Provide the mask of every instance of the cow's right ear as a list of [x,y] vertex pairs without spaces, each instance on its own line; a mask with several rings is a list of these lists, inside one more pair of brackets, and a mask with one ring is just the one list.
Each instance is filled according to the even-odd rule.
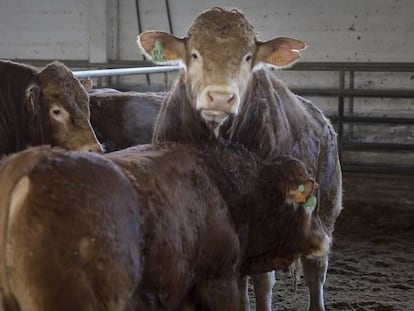
[[176,37],[170,34],[165,32],[151,31],[141,33],[138,37],[138,44],[141,49],[145,55],[149,58],[155,63],[160,64],[164,64],[183,63],[185,60],[185,44],[184,39]]

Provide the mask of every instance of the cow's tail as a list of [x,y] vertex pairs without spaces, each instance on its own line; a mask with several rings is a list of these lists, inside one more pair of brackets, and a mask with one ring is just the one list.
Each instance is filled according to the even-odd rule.
[[15,210],[22,204],[29,188],[30,182],[27,176],[36,165],[50,154],[50,147],[33,148],[13,155],[6,158],[0,162],[0,253],[0,300],[1,298],[0,310],[9,311],[20,311],[19,305],[11,290],[9,276],[9,265],[7,257],[8,238],[10,223]]

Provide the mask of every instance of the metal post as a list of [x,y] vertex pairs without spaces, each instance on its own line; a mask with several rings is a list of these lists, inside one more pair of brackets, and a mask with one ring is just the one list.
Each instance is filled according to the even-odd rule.
[[337,128],[338,134],[338,139],[339,151],[340,157],[341,157],[343,149],[344,135],[344,126],[343,122],[344,112],[344,93],[345,75],[345,71],[340,69],[339,74],[339,84],[338,105],[338,124],[337,122],[338,130]]

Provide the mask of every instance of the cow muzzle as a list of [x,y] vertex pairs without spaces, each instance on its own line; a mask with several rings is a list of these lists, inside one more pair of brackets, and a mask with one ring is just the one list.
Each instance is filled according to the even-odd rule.
[[221,125],[228,116],[233,114],[237,114],[240,101],[239,98],[238,93],[228,87],[224,86],[208,86],[203,90],[198,98],[197,103],[197,109],[201,111],[201,115],[206,122],[216,127]]

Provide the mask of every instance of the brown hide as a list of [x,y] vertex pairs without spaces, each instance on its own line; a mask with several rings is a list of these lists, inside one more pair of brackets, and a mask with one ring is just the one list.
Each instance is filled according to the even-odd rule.
[[229,137],[230,141],[240,143],[267,160],[283,155],[290,155],[302,161],[320,186],[320,215],[323,221],[327,234],[333,233],[335,220],[342,209],[341,193],[342,179],[337,147],[336,134],[330,122],[317,107],[309,101],[294,94],[288,89],[284,83],[274,77],[271,73],[263,69],[254,73],[246,100],[241,107],[240,115],[236,116],[227,124],[228,132],[224,135]]
[[[10,305],[20,305],[21,310],[125,310],[173,310],[181,310],[186,307],[198,310],[237,310],[238,302],[237,278],[240,264],[242,274],[266,270],[271,266],[284,267],[297,257],[317,250],[325,239],[317,212],[310,211],[299,205],[284,205],[288,191],[309,178],[304,166],[298,161],[285,157],[265,165],[242,148],[219,145],[193,147],[176,144],[134,147],[102,156],[87,153],[67,152],[45,148],[32,148],[6,159],[0,168],[0,224],[4,234],[0,240],[1,294],[4,298],[5,311],[15,310]],[[275,248],[280,258],[274,261]],[[297,243],[290,243],[288,237],[296,239]],[[289,220],[290,226],[283,225]]]
[[29,148],[6,159],[0,168],[0,221],[2,233],[0,243],[1,294],[5,311],[29,310],[36,311],[59,310],[124,310],[141,275],[141,254],[140,245],[142,237],[139,220],[139,201],[131,184],[119,168],[104,158],[92,153],[70,153],[46,147]]
[[[276,79],[273,74],[265,70],[254,71],[245,100],[238,115],[229,119],[221,129],[221,135],[233,142],[240,143],[253,152],[259,155],[265,160],[270,160],[282,155],[291,155],[303,161],[320,186],[321,213],[327,233],[332,233],[335,220],[341,210],[341,176],[335,131],[327,118],[323,116],[322,112],[310,102],[293,94],[281,81]],[[180,75],[162,106],[154,129],[153,142],[173,141],[197,144],[201,141],[216,141],[215,137],[186,96],[186,87],[184,83],[183,74]]]
[[98,139],[104,146],[106,152],[109,152],[126,148],[134,145],[150,143],[154,124],[162,101],[165,97],[165,93],[149,93],[127,92],[108,92],[102,93],[99,92],[95,93],[89,93],[91,117],[91,123],[97,135]]
[[226,206],[214,184],[191,155],[174,149],[154,150],[139,153],[127,151],[107,156],[122,167],[123,173],[107,159],[93,154],[57,151],[44,148],[34,148],[6,159],[0,172],[1,192],[0,210],[3,233],[1,243],[1,291],[5,311],[16,310],[9,306],[19,305],[21,310],[45,311],[60,310],[181,310],[186,306],[199,310],[237,310],[237,289],[236,268],[239,256],[238,239],[230,220]]
[[[48,144],[72,150],[80,150],[101,151],[101,147],[98,143],[89,121],[88,97],[80,84],[73,76],[69,69],[59,62],[53,62],[40,71],[22,64],[0,60],[0,155],[8,154],[23,150],[29,146]],[[56,121],[66,113],[68,117],[62,122]]]

